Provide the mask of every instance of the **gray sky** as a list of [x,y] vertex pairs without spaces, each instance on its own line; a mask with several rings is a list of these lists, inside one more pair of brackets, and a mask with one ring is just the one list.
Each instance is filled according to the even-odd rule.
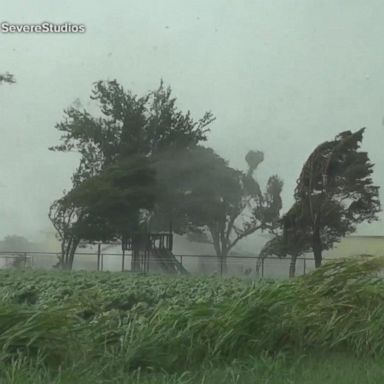
[[[20,234],[32,239],[51,229],[47,214],[50,203],[61,195],[63,189],[70,187],[70,177],[78,160],[75,155],[49,152],[47,148],[57,143],[59,135],[53,126],[63,118],[63,110],[78,98],[86,107],[94,80],[115,79],[139,94],[157,87],[161,78],[172,87],[182,109],[190,109],[196,118],[207,110],[212,110],[216,116],[208,144],[212,146],[235,167],[244,167],[243,157],[250,148],[265,151],[266,159],[260,170],[260,180],[264,182],[269,174],[278,173],[284,180],[284,210],[289,208],[296,179],[304,162],[315,146],[342,131],[367,127],[363,147],[376,164],[374,180],[384,188],[384,43],[384,3],[379,0],[251,0],[141,1],[113,0],[106,2],[36,0],[32,2],[1,0],[1,21],[15,23],[68,22],[85,24],[87,31],[83,34],[0,34],[0,73],[8,71],[16,76],[17,84],[0,86],[0,238],[8,234]],[[362,225],[359,234],[384,234],[383,221],[370,225]]]

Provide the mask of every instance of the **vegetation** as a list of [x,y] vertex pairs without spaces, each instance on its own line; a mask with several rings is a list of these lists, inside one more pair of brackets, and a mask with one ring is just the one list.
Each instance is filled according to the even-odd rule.
[[[281,194],[283,182],[275,175],[269,178],[264,194],[254,176],[256,169],[264,161],[264,154],[259,151],[250,151],[247,155],[248,170],[245,172],[231,168],[224,159],[219,156],[210,148],[197,146],[192,149],[167,158],[162,158],[157,167],[157,173],[164,196],[159,207],[167,212],[160,214],[161,218],[168,217],[173,223],[173,229],[180,234],[187,233],[195,241],[211,243],[218,258],[218,267],[226,274],[227,257],[238,242],[258,231],[271,230],[277,226],[282,205]],[[153,215],[156,222],[157,215]]]
[[[75,106],[66,110],[65,120],[55,126],[62,133],[61,144],[49,149],[56,151],[77,151],[80,155],[80,163],[72,179],[73,187],[70,193],[55,201],[50,208],[49,215],[62,244],[62,266],[67,269],[71,269],[75,251],[81,240],[91,241],[122,236],[129,230],[127,223],[133,228],[137,228],[139,224],[140,211],[154,205],[147,199],[140,199],[140,193],[128,191],[130,187],[143,193],[142,185],[137,185],[132,178],[132,174],[140,184],[141,174],[147,175],[151,172],[149,162],[164,152],[172,152],[190,148],[206,140],[207,127],[214,119],[211,113],[207,113],[197,121],[193,120],[189,112],[183,113],[177,109],[169,87],[165,87],[162,82],[158,89],[140,97],[126,90],[115,81],[104,82],[100,81],[95,84],[91,98],[99,104],[100,116],[93,116],[87,111]],[[95,193],[91,187],[96,186],[104,198],[103,202],[95,202]],[[156,186],[146,180],[145,184],[148,196]],[[125,198],[130,194],[128,204]],[[119,200],[113,201],[117,194]],[[135,172],[139,166],[141,172]],[[116,209],[110,210],[112,204]],[[124,215],[126,220],[120,220]]]
[[71,269],[75,252],[81,241],[107,241],[129,237],[133,232],[171,229],[180,234],[193,234],[213,244],[221,268],[225,274],[227,255],[240,240],[260,230],[272,230],[277,226],[282,203],[281,199],[282,181],[275,175],[270,177],[264,193],[254,177],[255,170],[264,159],[264,154],[259,151],[250,151],[246,156],[248,167],[246,172],[233,169],[210,148],[203,147],[199,144],[206,139],[207,127],[214,119],[209,112],[197,122],[191,119],[189,112],[184,114],[176,109],[170,88],[165,88],[162,83],[157,90],[141,97],[132,94],[114,81],[96,83],[92,99],[99,101],[102,117],[96,118],[76,107],[67,110],[65,122],[57,124],[57,129],[62,132],[62,144],[50,149],[61,151],[78,151],[81,156],[79,166],[73,178],[73,189],[51,205],[49,215],[61,242],[62,250],[61,266],[65,269]]
[[11,260],[4,259],[9,263],[16,268],[20,268],[24,267],[27,263],[27,257],[26,252],[37,251],[38,249],[38,244],[31,242],[22,236],[16,235],[8,235],[3,238],[3,240],[0,240],[0,255],[3,251],[5,254],[10,253],[13,255]]
[[[340,377],[340,362],[357,362],[359,357],[365,357],[356,364],[354,378],[347,374],[339,380],[350,378],[353,383],[359,378],[366,382],[380,382],[384,376],[378,367],[384,356],[383,310],[384,284],[378,273],[384,266],[384,259],[368,257],[326,264],[312,274],[288,281],[251,283],[239,280],[201,279],[103,273],[73,273],[22,271],[1,271],[0,290],[2,301],[0,307],[1,379],[11,382],[22,382],[21,376],[30,375],[37,382],[69,382],[75,376],[84,378],[83,382],[125,382],[148,383],[156,382],[193,383],[215,382],[252,383],[256,377],[264,382],[318,382],[322,379],[332,383],[326,376],[333,372]],[[372,373],[366,373],[366,366],[372,367]]]
[[9,252],[24,252],[33,251],[37,250],[38,245],[35,243],[29,241],[29,240],[22,236],[16,235],[8,235],[3,238],[3,240],[0,240],[0,251]]
[[71,269],[75,253],[81,240],[96,241],[109,241],[117,238],[121,239],[127,231],[138,230],[140,209],[149,209],[153,208],[156,190],[154,171],[148,166],[148,162],[145,158],[131,157],[131,158],[105,167],[98,175],[83,181],[80,185],[69,192],[62,198],[51,205],[49,214],[58,235],[61,240],[62,256],[60,264],[63,269]]
[[370,222],[378,219],[377,215],[380,210],[379,187],[373,184],[372,176],[374,164],[370,162],[367,152],[361,151],[360,146],[363,138],[364,128],[353,133],[349,131],[340,133],[334,140],[322,143],[311,154],[304,165],[295,190],[295,202],[291,208],[284,216],[281,221],[282,233],[266,245],[263,254],[290,255],[292,260],[291,274],[294,274],[294,266],[297,256],[309,251],[313,251],[316,268],[322,265],[322,251],[329,249],[343,237],[356,231],[357,225],[365,221]]

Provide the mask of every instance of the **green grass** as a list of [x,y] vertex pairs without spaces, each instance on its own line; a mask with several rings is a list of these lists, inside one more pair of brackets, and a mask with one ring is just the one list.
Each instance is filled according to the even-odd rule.
[[138,370],[128,373],[122,368],[109,372],[105,372],[97,365],[75,365],[59,372],[48,371],[43,365],[31,364],[21,359],[6,366],[0,366],[0,382],[16,384],[52,384],[67,384],[80,383],[85,384],[118,383],[141,384],[242,384],[347,384],[382,384],[384,377],[384,359],[359,359],[352,356],[336,354],[330,355],[318,355],[287,358],[283,355],[276,358],[264,357],[251,358],[245,361],[219,366],[205,366],[198,370],[180,373],[148,372]]
[[356,383],[384,383],[383,364],[384,356],[384,284],[378,273],[384,265],[384,258],[361,258],[330,263],[310,275],[287,281],[262,281],[253,283],[235,279],[197,278],[177,278],[116,273],[75,272],[69,273],[34,271],[0,271],[0,382],[9,383],[181,383]]

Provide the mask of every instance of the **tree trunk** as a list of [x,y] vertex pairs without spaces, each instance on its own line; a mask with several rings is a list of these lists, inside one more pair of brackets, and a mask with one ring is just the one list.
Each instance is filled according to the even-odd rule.
[[62,247],[62,251],[63,253],[61,259],[61,266],[60,264],[61,269],[70,271],[71,270],[72,270],[74,258],[77,248],[81,240],[71,237],[66,244]]
[[132,248],[131,267],[131,271],[134,272],[140,272],[140,261],[139,263],[140,257],[140,247],[138,239],[138,237],[136,234],[132,234]]
[[227,253],[223,251],[222,250],[221,254],[217,255],[218,259],[219,269],[221,277],[222,276],[226,275],[228,271],[227,260]]
[[297,255],[291,255],[291,258],[289,268],[289,278],[291,278],[295,277],[296,267],[296,265]]
[[72,248],[71,246],[68,262],[68,270],[72,270],[73,266],[74,258],[77,248],[80,242],[80,240],[78,239],[74,239],[72,243]]
[[315,263],[315,267],[318,268],[321,266],[322,262],[322,245],[320,236],[320,232],[317,228],[314,232],[312,240],[312,246],[314,257]]
[[217,258],[218,268],[218,273],[222,276],[227,274],[227,258],[229,251],[230,248],[225,244],[225,241],[222,233],[220,233],[217,227],[218,226],[214,227],[209,227],[209,229],[211,233],[213,244]]

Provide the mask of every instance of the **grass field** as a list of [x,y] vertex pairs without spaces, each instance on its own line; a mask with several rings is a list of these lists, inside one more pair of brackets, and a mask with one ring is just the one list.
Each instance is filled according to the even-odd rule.
[[0,271],[0,383],[270,383],[384,383],[384,284],[378,273],[384,265],[383,258],[364,258],[327,264],[312,274],[289,281],[271,281],[249,282],[235,279],[197,278],[176,278],[115,273],[77,272],[70,273],[29,271]]

